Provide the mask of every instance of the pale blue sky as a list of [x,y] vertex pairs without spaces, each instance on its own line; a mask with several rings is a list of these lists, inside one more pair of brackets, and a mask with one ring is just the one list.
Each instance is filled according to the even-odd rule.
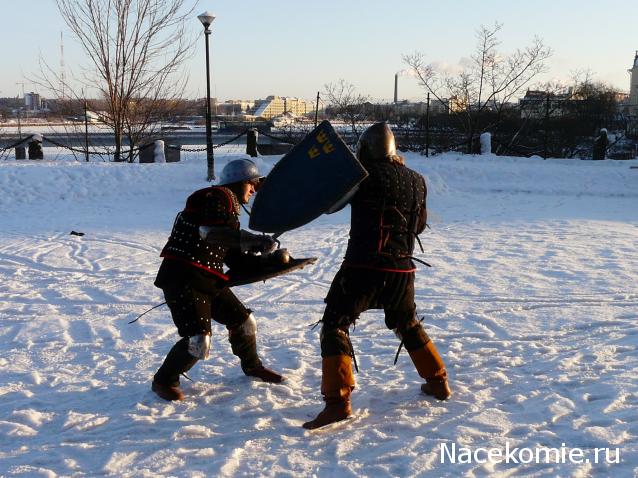
[[[638,2],[627,0],[590,1],[586,0],[538,0],[531,2],[496,0],[463,0],[439,1],[397,0],[393,2],[374,0],[324,0],[311,2],[299,0],[244,1],[232,0],[201,0],[195,13],[209,10],[216,14],[212,37],[212,95],[224,100],[262,98],[271,94],[312,99],[324,84],[342,78],[355,85],[359,92],[380,100],[391,100],[395,73],[406,68],[401,55],[418,51],[425,53],[427,61],[454,65],[474,51],[476,30],[483,24],[503,23],[500,49],[504,54],[528,45],[536,34],[555,51],[548,64],[548,78],[567,79],[573,70],[592,69],[596,79],[607,82],[626,92],[629,86],[628,70],[638,49]],[[22,86],[15,83],[25,81],[25,91],[37,89],[25,79],[38,72],[38,58],[41,53],[56,69],[60,62],[60,32],[63,32],[67,72],[83,62],[81,50],[59,15],[54,0],[0,0],[2,67],[0,78],[0,96],[14,96],[22,93]],[[190,76],[189,97],[205,96],[204,39],[200,36],[192,58],[185,66]],[[420,99],[422,92],[413,78],[403,77],[399,81],[399,99]],[[199,34],[202,26],[194,16],[192,30]]]

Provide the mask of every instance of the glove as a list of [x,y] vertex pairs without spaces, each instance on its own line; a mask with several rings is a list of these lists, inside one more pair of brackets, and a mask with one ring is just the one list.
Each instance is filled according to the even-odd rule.
[[276,247],[277,243],[273,237],[268,235],[257,235],[241,229],[240,234],[240,248],[242,252],[258,252],[262,254],[267,254],[273,251]]
[[268,266],[289,264],[291,258],[287,248],[281,248],[275,250],[269,254],[262,254],[261,258],[263,264]]

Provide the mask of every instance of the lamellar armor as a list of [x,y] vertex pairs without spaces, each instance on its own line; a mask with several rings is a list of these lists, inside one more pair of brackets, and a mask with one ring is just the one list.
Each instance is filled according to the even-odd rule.
[[160,254],[162,258],[178,260],[222,278],[227,279],[223,271],[223,265],[230,246],[222,244],[212,244],[203,240],[200,236],[199,230],[200,226],[229,227],[238,231],[240,226],[239,219],[240,207],[236,195],[227,188],[219,186],[214,186],[194,192],[187,200],[185,209],[177,215],[169,240]]
[[416,172],[396,162],[383,161],[366,163],[369,175],[351,201],[351,223],[350,234],[344,265],[400,272],[411,272],[415,270],[414,264],[411,259],[417,236],[425,228],[427,216],[426,209],[426,197],[427,191],[424,178]]

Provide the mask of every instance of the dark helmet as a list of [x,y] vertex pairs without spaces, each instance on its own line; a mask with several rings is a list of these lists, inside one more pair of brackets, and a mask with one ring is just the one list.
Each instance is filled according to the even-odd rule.
[[390,128],[386,122],[380,122],[372,125],[365,130],[359,138],[356,149],[356,154],[358,159],[363,162],[368,161],[384,161],[382,160],[394,161],[397,156],[395,140],[394,136]]
[[256,165],[251,159],[238,159],[229,162],[221,171],[220,178],[218,185],[227,185],[240,182],[249,181],[260,181],[265,177],[260,174]]

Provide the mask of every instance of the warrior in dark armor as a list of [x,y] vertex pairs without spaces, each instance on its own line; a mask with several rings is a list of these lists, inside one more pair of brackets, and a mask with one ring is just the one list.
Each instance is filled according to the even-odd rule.
[[451,396],[445,366],[442,359],[417,318],[414,291],[415,266],[411,256],[418,236],[426,227],[426,183],[421,175],[405,166],[403,158],[397,154],[393,135],[386,123],[376,123],[367,129],[361,136],[357,146],[357,157],[369,174],[351,200],[351,226],[345,258],[330,287],[322,320],[321,340],[322,374],[321,390],[326,408],[313,420],[303,424],[303,428],[314,429],[345,419],[352,414],[350,396],[355,384],[352,368],[353,351],[349,336],[349,327],[355,323],[361,313],[369,309],[384,309],[386,327],[395,331],[408,352],[418,373],[425,381],[420,390],[443,401]]
[[198,360],[207,358],[210,346],[211,319],[226,326],[232,351],[240,359],[243,372],[268,382],[278,383],[284,379],[281,375],[263,366],[257,352],[256,341],[256,322],[253,315],[226,285],[228,279],[222,266],[250,268],[250,261],[259,261],[259,256],[250,253],[267,253],[273,250],[276,242],[270,236],[253,234],[239,228],[240,204],[246,204],[263,179],[254,163],[248,159],[238,159],[228,163],[221,172],[219,185],[195,191],[187,200],[185,208],[177,215],[170,237],[161,254],[163,259],[154,284],[162,290],[181,339],[172,348],[154,377],[152,388],[159,396],[167,400],[182,400],[184,395],[179,385],[179,377],[195,365]]

